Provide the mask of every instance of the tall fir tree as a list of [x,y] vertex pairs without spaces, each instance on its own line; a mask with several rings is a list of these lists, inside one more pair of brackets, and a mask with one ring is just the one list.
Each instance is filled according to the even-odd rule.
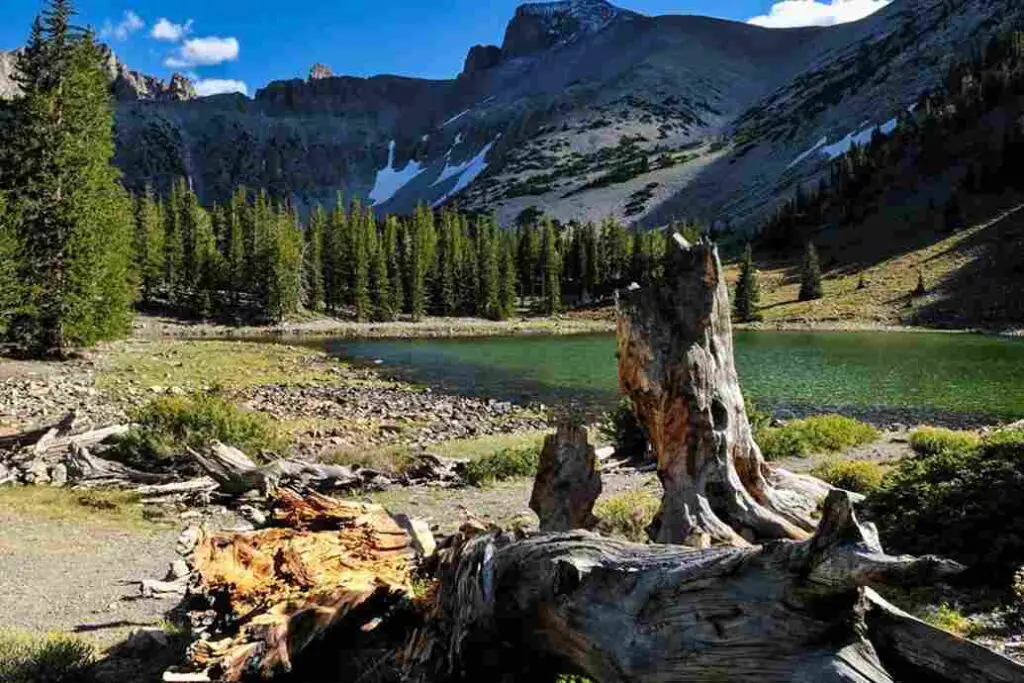
[[799,301],[810,301],[820,299],[824,297],[821,268],[816,248],[813,242],[807,242],[802,272],[802,281],[799,296]]
[[171,186],[166,203],[166,207],[163,211],[164,229],[163,287],[168,298],[173,300],[175,291],[183,277],[182,270],[183,259],[182,246],[181,220],[183,204],[183,198],[180,192],[183,186],[180,182],[176,181]]
[[354,307],[356,319],[361,321],[369,319],[371,312],[371,301],[369,287],[370,253],[369,225],[360,202],[356,200],[352,202],[349,214],[348,252],[350,256],[349,267],[349,284],[351,295],[350,304]]
[[303,237],[295,218],[286,207],[281,207],[272,213],[265,242],[267,271],[268,275],[268,291],[266,313],[271,320],[280,321],[299,310],[301,301],[301,284]]
[[540,259],[543,278],[543,294],[542,311],[549,316],[561,311],[561,284],[562,266],[561,257],[558,250],[558,237],[553,224],[550,220],[545,222],[542,231],[541,257]]
[[224,258],[224,274],[226,281],[230,284],[232,303],[237,313],[243,293],[248,294],[246,286],[245,263],[245,232],[246,216],[248,211],[247,192],[243,187],[239,187],[232,195],[226,210],[225,219],[225,230],[223,250]]
[[492,219],[483,219],[477,223],[477,270],[479,274],[476,309],[477,315],[493,319],[501,319],[501,313],[498,242],[497,227]]
[[29,45],[17,56],[15,77],[24,96],[14,101],[0,144],[6,158],[1,165],[15,164],[14,170],[4,173],[2,183],[17,218],[15,232],[20,254],[18,278],[23,287],[23,301],[15,332],[18,342],[37,354],[64,356],[70,348],[123,334],[130,326],[134,294],[131,275],[132,209],[130,198],[119,184],[119,173],[114,167],[113,111],[103,51],[90,32],[72,28],[74,12],[70,0],[51,0],[33,26]]
[[398,219],[394,217],[387,217],[385,224],[382,241],[387,263],[388,285],[388,310],[390,319],[394,319],[401,313],[404,303],[402,262],[399,247],[399,240],[400,228]]
[[13,213],[9,211],[5,196],[0,193],[0,338],[5,335],[12,319],[16,314],[21,302],[21,287],[18,275],[17,263],[19,258],[17,237],[15,233]]
[[324,260],[324,246],[328,228],[328,219],[322,207],[318,205],[313,210],[310,215],[305,233],[305,243],[303,257],[303,298],[305,307],[313,312],[323,310],[325,301],[323,268]]
[[515,257],[515,241],[513,236],[500,230],[499,235],[500,248],[499,275],[499,299],[500,303],[499,316],[503,320],[513,317],[516,311],[517,297],[517,279]]
[[154,199],[151,188],[147,186],[143,194],[137,198],[135,213],[135,264],[142,301],[152,303],[163,279],[164,267],[164,229],[161,212],[160,203]]
[[758,275],[753,263],[751,243],[746,244],[734,298],[734,319],[738,322],[745,323],[757,321],[761,319],[759,311],[760,293]]

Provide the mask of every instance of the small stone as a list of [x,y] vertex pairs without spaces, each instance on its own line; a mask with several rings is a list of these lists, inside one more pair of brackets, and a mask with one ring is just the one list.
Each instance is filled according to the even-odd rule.
[[202,533],[200,528],[196,526],[189,526],[180,534],[175,547],[176,552],[180,555],[184,556],[190,554],[198,544]]
[[163,629],[155,628],[140,628],[131,633],[125,643],[125,648],[136,654],[147,654],[162,650],[168,647],[170,643],[169,635]]
[[49,469],[50,486],[58,488],[66,486],[68,479],[68,472],[67,467],[63,464],[58,464]]
[[187,563],[181,559],[170,562],[168,574],[166,580],[172,582],[188,577],[192,573]]

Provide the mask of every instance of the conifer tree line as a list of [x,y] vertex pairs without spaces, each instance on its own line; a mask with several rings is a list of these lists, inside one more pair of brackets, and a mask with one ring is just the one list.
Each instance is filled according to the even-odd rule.
[[1024,191],[1024,53],[1023,26],[1018,19],[1018,29],[996,34],[969,58],[952,63],[941,88],[921,94],[912,110],[899,113],[896,128],[889,136],[876,132],[867,144],[857,145],[831,162],[827,178],[822,178],[814,189],[800,187],[763,225],[759,243],[769,250],[794,250],[805,246],[823,225],[854,226],[884,205],[883,196],[896,182],[912,187],[926,178],[937,179],[937,185],[950,185],[942,206],[928,202],[940,231],[953,232],[965,227],[960,201],[965,194],[994,194]]
[[278,320],[302,310],[350,316],[358,320],[389,321],[404,316],[417,320],[425,316],[475,316],[501,320],[522,311],[554,315],[568,303],[578,305],[597,301],[630,282],[648,283],[661,272],[665,233],[633,231],[616,221],[564,226],[549,220],[502,230],[493,218],[445,208],[436,213],[422,205],[411,216],[378,218],[371,208],[355,200],[347,203],[340,198],[333,208],[314,207],[302,220],[287,203],[271,200],[266,193],[238,189],[227,204],[204,209],[186,180],[178,180],[164,199],[147,191],[135,200],[134,255],[142,304],[171,307],[181,314]]
[[26,49],[18,54],[14,77],[24,96],[0,106],[0,337],[26,351],[40,355],[64,355],[73,347],[124,334],[130,327],[133,297],[131,198],[119,184],[119,174],[111,162],[114,152],[112,105],[104,66],[105,54],[91,31],[74,26],[74,11],[69,0],[50,0],[34,22]]

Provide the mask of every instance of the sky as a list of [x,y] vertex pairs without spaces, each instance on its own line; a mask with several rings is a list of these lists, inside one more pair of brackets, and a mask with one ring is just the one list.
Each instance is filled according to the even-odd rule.
[[[274,79],[305,78],[314,63],[324,63],[339,75],[366,76],[392,74],[429,78],[452,78],[461,70],[466,53],[473,44],[500,44],[506,26],[521,0],[320,0],[298,4],[294,12],[277,0],[77,0],[78,24],[92,26],[131,69],[166,78],[177,70],[196,80],[200,95],[234,91],[250,94]],[[647,15],[696,14],[750,22],[771,28],[832,24],[859,19],[888,4],[888,0],[623,0],[618,5]],[[0,51],[22,46],[43,0],[0,0]]]

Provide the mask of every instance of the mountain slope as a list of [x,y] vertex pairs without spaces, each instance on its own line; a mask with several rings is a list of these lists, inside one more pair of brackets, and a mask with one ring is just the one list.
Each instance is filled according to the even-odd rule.
[[[1018,11],[1014,0],[898,0],[867,20],[835,27],[771,30],[740,23],[690,16],[647,17],[597,0],[566,0],[520,6],[507,28],[502,46],[476,46],[469,51],[463,73],[450,80],[433,81],[387,76],[366,79],[329,76],[322,66],[313,79],[273,82],[248,99],[238,94],[192,99],[172,86],[131,87],[118,104],[118,161],[130,186],[166,189],[175,177],[187,174],[205,201],[223,201],[237,184],[265,188],[302,206],[334,202],[338,194],[373,201],[379,212],[408,212],[419,202],[457,201],[466,207],[495,212],[504,224],[532,205],[561,220],[600,219],[610,214],[653,226],[681,216],[727,222],[737,229],[757,227],[765,213],[801,183],[815,180],[826,171],[829,146],[896,116],[942,78],[946,61],[1007,23]],[[0,55],[0,98],[5,64]]]

